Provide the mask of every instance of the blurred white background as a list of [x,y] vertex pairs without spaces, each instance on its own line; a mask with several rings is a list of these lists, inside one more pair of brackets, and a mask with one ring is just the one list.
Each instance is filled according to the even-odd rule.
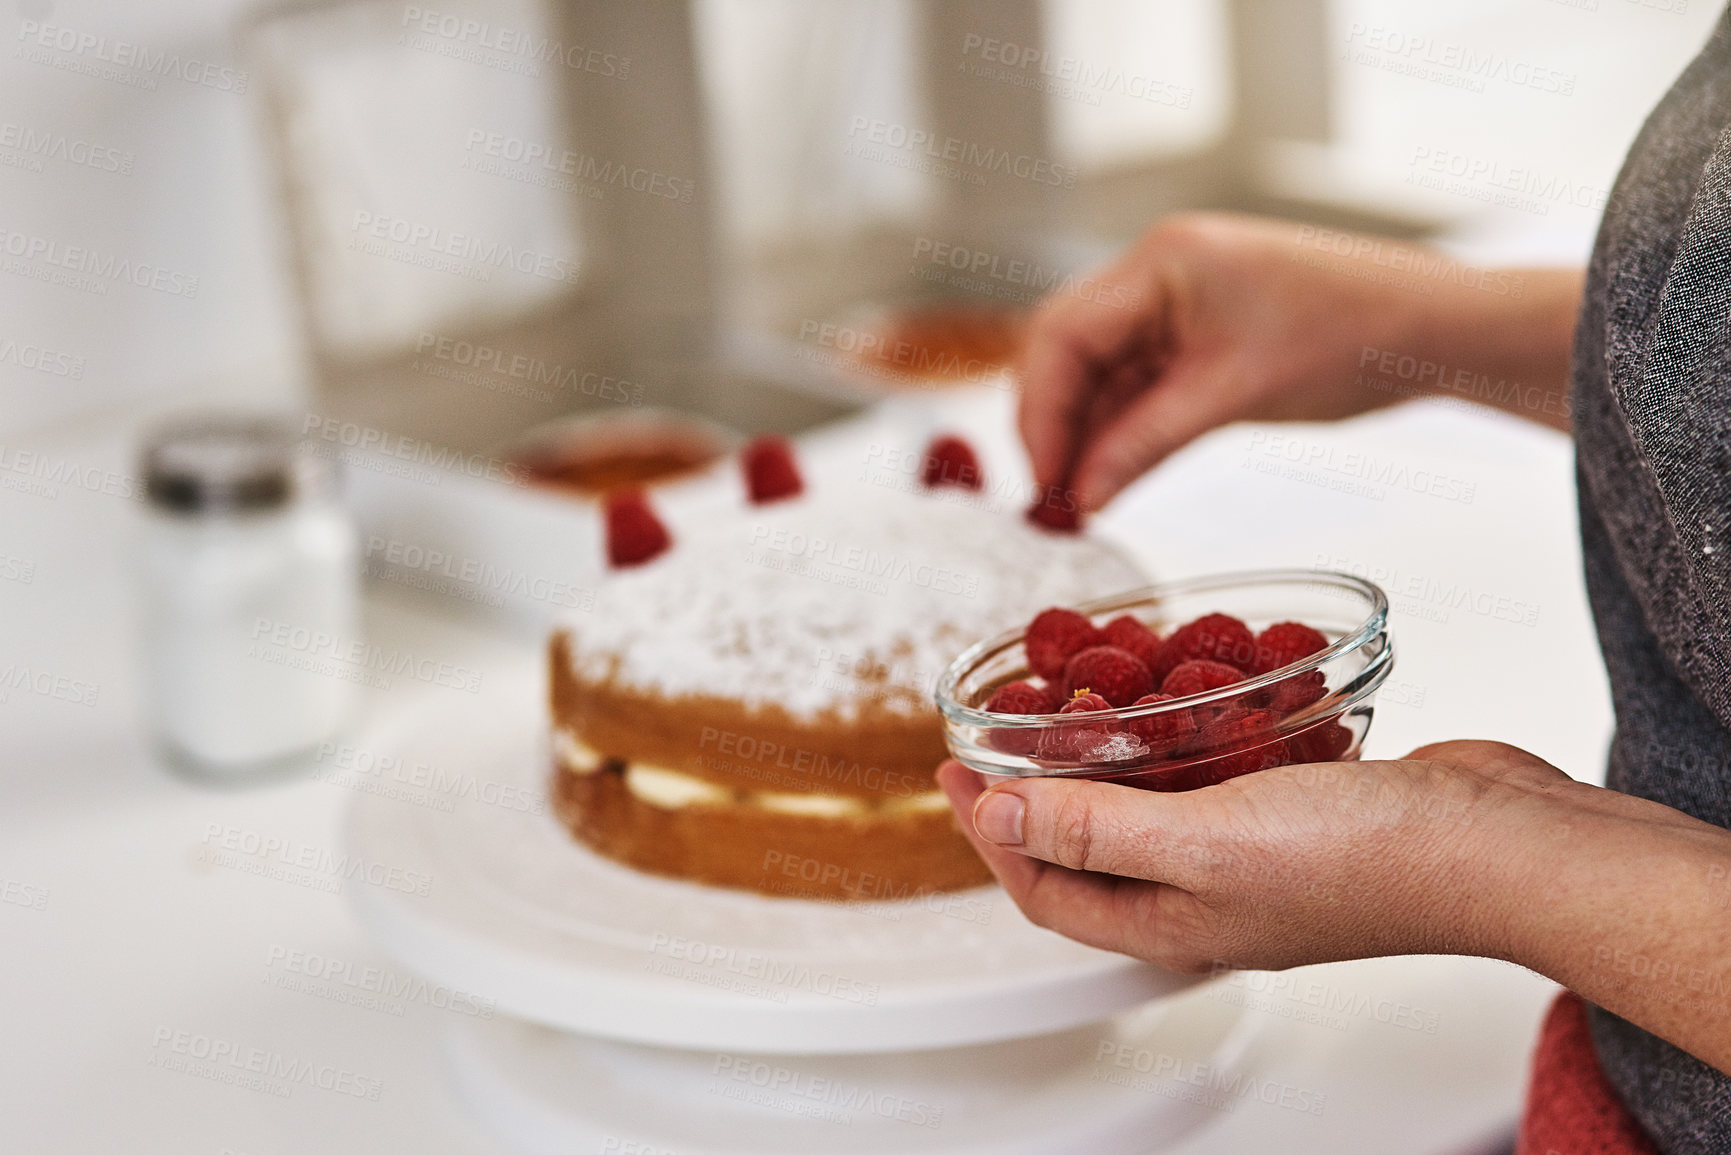
[[[113,407],[205,394],[292,398],[302,379],[292,295],[285,286],[285,245],[265,150],[256,84],[237,53],[235,25],[253,6],[239,0],[6,0],[7,51],[0,69],[0,248],[0,435],[42,432]],[[1285,158],[1291,182],[1368,204],[1447,218],[1454,236],[1488,256],[1577,260],[1585,255],[1604,193],[1646,111],[1701,42],[1719,9],[1700,0],[1334,0],[1329,15],[1337,146],[1324,155]],[[917,210],[926,188],[918,174],[882,166],[867,180],[812,142],[845,133],[844,110],[864,101],[888,119],[918,120],[900,49],[910,19],[906,4],[852,0],[813,7],[793,0],[703,0],[698,35],[712,126],[719,214],[729,235],[745,245]],[[1229,94],[1222,11],[1208,0],[1047,0],[1043,12],[1052,53],[1156,77],[1175,97],[1158,102],[1105,91],[1098,99],[1049,97],[1056,149],[1086,175],[1204,148],[1224,124]],[[1408,75],[1398,45],[1419,39],[1436,52],[1472,52],[1565,79],[1569,92],[1494,80],[1466,86]],[[47,244],[167,272],[154,289],[116,279],[103,284],[47,284],[29,254]],[[1491,207],[1484,180],[1438,190],[1415,185],[1413,175],[1436,162],[1488,171],[1525,170],[1552,193],[1521,207]],[[102,64],[120,40],[188,62],[181,72],[156,75]]]

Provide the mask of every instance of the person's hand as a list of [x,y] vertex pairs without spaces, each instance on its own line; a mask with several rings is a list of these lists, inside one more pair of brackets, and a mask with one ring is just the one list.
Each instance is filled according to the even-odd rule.
[[1039,484],[1067,489],[1083,510],[1094,510],[1171,452],[1214,427],[1243,419],[1328,419],[1349,416],[1402,399],[1354,380],[1368,348],[1418,352],[1410,333],[1416,317],[1433,303],[1424,296],[1350,273],[1355,262],[1303,244],[1299,225],[1216,213],[1167,217],[1093,281],[1113,291],[1052,297],[1035,316],[1018,368],[1021,391],[1020,430]]
[[1221,966],[1266,969],[1400,953],[1470,953],[1509,957],[1509,922],[1517,916],[1526,873],[1548,867],[1524,854],[1522,841],[1570,806],[1585,814],[1600,804],[1563,773],[1531,754],[1499,742],[1453,741],[1420,748],[1403,760],[1328,763],[1272,768],[1191,792],[1159,793],[1106,783],[1050,778],[996,780],[993,786],[952,760],[937,772],[965,833],[1029,920],[1074,939],[1187,973]]

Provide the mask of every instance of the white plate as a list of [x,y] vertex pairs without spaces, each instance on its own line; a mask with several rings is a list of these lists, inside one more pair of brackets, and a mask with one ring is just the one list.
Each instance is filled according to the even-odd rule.
[[434,782],[417,801],[370,792],[357,795],[348,820],[348,850],[382,883],[350,888],[358,915],[388,951],[416,970],[510,1014],[569,1030],[658,1045],[812,1053],[848,1053],[946,1047],[1047,1033],[1095,1021],[1197,982],[1130,959],[1079,945],[1029,924],[997,888],[865,907],[760,896],[657,878],[616,865],[578,846],[545,807],[544,698],[533,678],[506,693],[414,712],[362,743],[370,751],[400,758],[400,775]]
[[1053,1152],[1141,1155],[1161,1149],[1266,1091],[1249,1050],[1264,1017],[1207,997],[1169,999],[1106,1021],[1035,1039],[900,1055],[788,1056],[673,1050],[587,1038],[507,1019],[466,1024],[449,1035],[448,1056],[463,1098],[489,1128],[525,1155],[560,1155],[575,1151],[666,1152],[696,1155],[1047,1155]]

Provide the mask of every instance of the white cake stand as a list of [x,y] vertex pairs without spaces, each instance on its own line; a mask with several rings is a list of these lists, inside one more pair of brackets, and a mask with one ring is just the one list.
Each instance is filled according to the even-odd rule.
[[[1031,1135],[1041,1119],[1074,1121],[1100,1095],[1116,1103],[1101,1119],[1134,1119],[1144,1151],[1152,1119],[1193,1117],[1195,1104],[1160,1093],[1131,1093],[1095,1075],[1093,1048],[1122,1035],[1173,1059],[1222,1064],[1235,1012],[1212,999],[1172,999],[1197,981],[1072,942],[1029,924],[996,887],[922,901],[861,906],[761,897],[647,876],[602,859],[576,844],[545,806],[547,756],[539,686],[529,675],[491,703],[431,705],[364,739],[371,771],[348,816],[347,849],[373,882],[348,888],[358,915],[386,949],[411,968],[496,1012],[456,1033],[452,1060],[476,1108],[528,1151],[589,1134],[618,1135],[664,1123],[679,1135],[680,1103],[707,1119],[724,1103],[741,1118],[733,1137],[704,1128],[666,1144],[679,1151],[974,1151],[962,1120],[1026,1111]],[[717,1053],[802,1056],[781,1065],[862,1084],[880,1076],[907,1093],[939,1084],[956,1107],[929,1136],[896,1119],[837,1126],[809,1104],[806,1116],[691,1089],[691,1081],[713,1079]],[[889,1147],[870,1146],[889,1123]],[[867,1146],[834,1146],[841,1133]],[[1103,1023],[1155,1000],[1155,1008]],[[1176,1018],[1168,1007],[1200,1008]]]
[[1152,1003],[1102,1022],[1040,1037],[959,1048],[870,1055],[782,1056],[722,1051],[675,1050],[587,1037],[509,1019],[475,1023],[450,1035],[448,1053],[462,1097],[493,1132],[527,1155],[564,1155],[576,1151],[745,1155],[1045,1155],[1057,1152],[1139,1155],[1161,1150],[1256,1095],[1260,1084],[1244,1073],[1257,1017],[1218,1000],[1191,995]]

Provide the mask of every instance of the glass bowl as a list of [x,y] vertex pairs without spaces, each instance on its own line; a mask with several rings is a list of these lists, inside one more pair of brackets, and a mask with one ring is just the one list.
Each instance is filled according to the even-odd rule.
[[1372,718],[1374,696],[1392,669],[1394,654],[1387,628],[1388,598],[1375,584],[1344,573],[1310,570],[1269,570],[1207,576],[1137,589],[1074,607],[1099,626],[1121,614],[1132,614],[1164,637],[1177,627],[1211,612],[1240,617],[1255,633],[1278,621],[1300,621],[1321,631],[1331,644],[1299,662],[1213,690],[1154,704],[1064,715],[1022,715],[987,712],[982,706],[1004,683],[1032,677],[1024,651],[1025,629],[1008,632],[969,648],[948,667],[935,690],[948,748],[959,761],[977,771],[999,776],[1058,776],[1108,780],[1160,792],[1189,790],[1276,765],[1356,759]]

